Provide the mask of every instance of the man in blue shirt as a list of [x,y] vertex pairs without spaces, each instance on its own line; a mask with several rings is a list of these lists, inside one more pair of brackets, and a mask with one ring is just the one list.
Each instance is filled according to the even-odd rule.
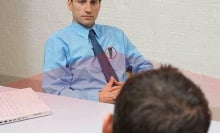
[[[148,61],[139,53],[135,47],[127,37],[122,30],[115,27],[95,24],[95,21],[98,15],[101,5],[101,0],[68,0],[67,5],[73,16],[73,21],[71,25],[53,34],[47,41],[45,49],[44,66],[44,70],[43,87],[44,91],[48,93],[67,96],[103,102],[110,103],[114,103],[116,98],[119,93],[124,81],[127,79],[126,70],[131,67],[132,74],[152,69],[153,67],[152,63]],[[95,32],[96,38],[106,55],[118,78],[118,82],[113,76],[108,82],[105,78],[98,60],[94,53],[90,38],[88,36],[91,29]]]

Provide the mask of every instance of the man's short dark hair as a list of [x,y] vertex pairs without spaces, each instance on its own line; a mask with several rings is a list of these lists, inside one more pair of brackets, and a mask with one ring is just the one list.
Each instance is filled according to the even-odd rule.
[[209,111],[208,103],[199,87],[195,85],[195,84],[176,69],[170,66],[164,66],[159,69],[145,72],[134,76],[127,80],[128,81],[124,84],[120,93],[116,100],[114,113],[113,120],[113,133],[207,133],[209,127],[211,116],[210,109]]
[[[101,0],[98,1],[101,2]],[[70,1],[72,2],[73,0]]]

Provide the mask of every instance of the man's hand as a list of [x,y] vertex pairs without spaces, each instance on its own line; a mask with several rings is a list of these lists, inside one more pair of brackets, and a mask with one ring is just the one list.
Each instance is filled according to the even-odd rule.
[[115,100],[119,93],[123,84],[124,83],[116,81],[112,76],[110,80],[111,81],[109,81],[99,94],[99,101],[102,102],[109,103],[113,103],[111,104],[115,103]]

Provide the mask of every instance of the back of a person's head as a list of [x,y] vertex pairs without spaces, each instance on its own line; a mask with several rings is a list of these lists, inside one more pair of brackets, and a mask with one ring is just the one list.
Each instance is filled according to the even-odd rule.
[[127,80],[127,81],[123,86],[121,91],[116,100],[114,113],[113,120],[113,133],[207,133],[209,127],[211,116],[209,108],[208,103],[199,87],[195,85],[195,84],[176,69],[169,66],[164,66],[159,69],[145,72],[136,75]]

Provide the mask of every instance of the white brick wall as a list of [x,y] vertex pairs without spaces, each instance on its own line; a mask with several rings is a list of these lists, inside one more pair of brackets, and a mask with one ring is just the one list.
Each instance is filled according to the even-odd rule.
[[[220,1],[218,0],[138,0],[102,0],[102,8],[97,22],[99,23],[113,25],[119,27],[125,31],[132,41],[145,56],[155,62],[164,63],[170,63],[183,69],[217,78],[220,78]],[[71,23],[71,13],[67,10],[65,0],[2,0],[0,2],[0,75],[8,75],[18,77],[28,77],[42,72],[44,44],[50,34],[59,29]]]
[[0,1],[0,41],[0,75],[8,75],[18,77],[28,77],[42,72],[44,45],[48,36],[55,31],[65,26],[71,22],[71,15],[68,11],[66,7],[65,0],[50,1],[38,0],[10,0],[6,1]]

